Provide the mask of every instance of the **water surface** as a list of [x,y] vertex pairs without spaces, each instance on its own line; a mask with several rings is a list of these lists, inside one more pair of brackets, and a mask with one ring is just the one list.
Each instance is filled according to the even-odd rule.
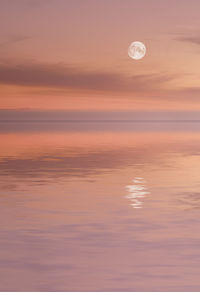
[[133,292],[187,292],[199,292],[200,243],[200,124],[196,123],[77,123],[26,123],[0,123],[0,225],[1,229],[0,244],[0,291],[11,292]]

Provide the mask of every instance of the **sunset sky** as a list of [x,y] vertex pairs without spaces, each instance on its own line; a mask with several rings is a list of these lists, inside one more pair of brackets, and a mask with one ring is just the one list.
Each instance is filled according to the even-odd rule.
[[[46,111],[103,112],[137,111],[141,112],[152,111],[157,112],[168,111],[183,112],[200,111],[200,19],[199,15],[200,7],[200,0],[123,0],[64,0],[0,0],[0,112],[6,114],[14,110],[20,113],[23,111],[42,112]],[[131,42],[137,40],[142,41],[146,45],[147,53],[143,60],[135,61],[128,57],[127,50]]]

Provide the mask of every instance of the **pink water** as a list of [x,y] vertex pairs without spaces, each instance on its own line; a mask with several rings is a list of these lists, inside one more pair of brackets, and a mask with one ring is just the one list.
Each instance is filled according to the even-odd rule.
[[200,265],[200,126],[189,126],[165,125],[157,126],[122,125],[117,123],[111,127],[106,125],[83,126],[78,124],[69,126],[61,125],[56,126],[46,125],[1,125],[0,140],[0,227],[0,291],[5,292],[151,292],[199,292],[200,282],[199,273]]

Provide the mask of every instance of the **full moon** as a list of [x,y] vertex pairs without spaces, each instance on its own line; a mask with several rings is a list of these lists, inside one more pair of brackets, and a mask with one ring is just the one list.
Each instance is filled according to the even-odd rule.
[[134,42],[132,42],[128,49],[128,53],[129,57],[131,57],[133,59],[137,60],[141,59],[145,56],[146,52],[146,48],[144,44],[142,42],[136,41]]

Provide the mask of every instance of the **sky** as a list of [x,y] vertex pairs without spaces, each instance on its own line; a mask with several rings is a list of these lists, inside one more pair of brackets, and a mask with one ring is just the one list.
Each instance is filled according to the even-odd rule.
[[[20,113],[25,111],[40,112],[102,112],[154,112],[159,113],[166,112],[182,112],[184,117],[186,112],[200,111],[200,35],[199,0],[103,0],[99,1],[95,0],[0,0],[0,113],[4,112],[12,115],[13,111]],[[146,56],[137,62],[127,55],[129,44],[134,41],[141,41],[146,45],[147,51]]]

